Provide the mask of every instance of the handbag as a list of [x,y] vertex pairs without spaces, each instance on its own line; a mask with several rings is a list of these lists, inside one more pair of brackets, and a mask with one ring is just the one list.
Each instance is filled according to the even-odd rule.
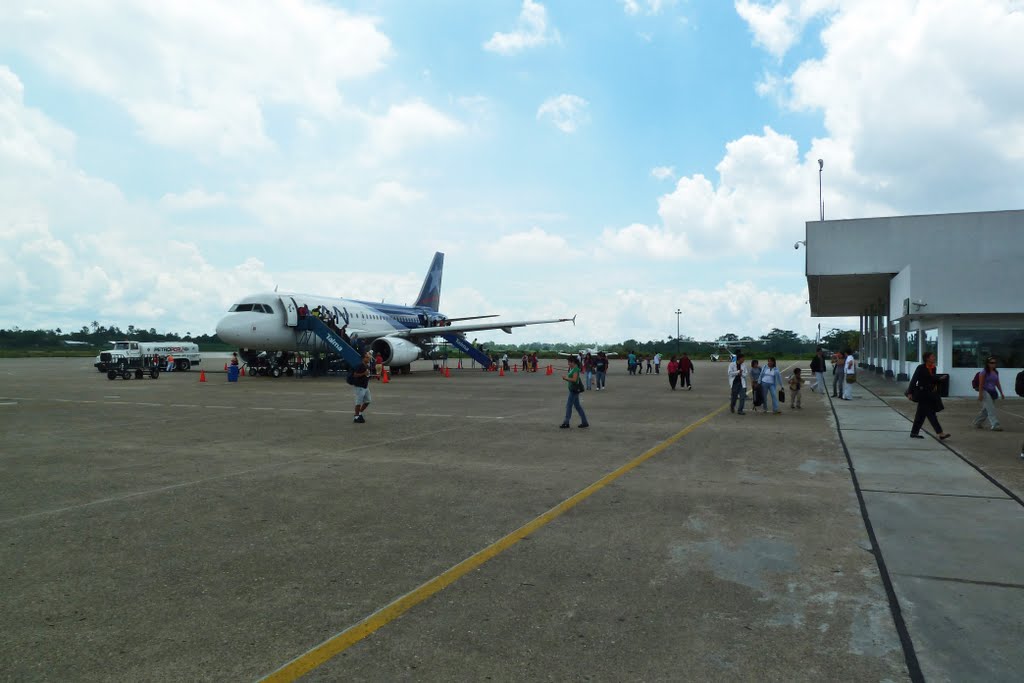
[[584,390],[584,386],[582,382],[578,381],[570,385],[570,392],[576,394],[582,393]]
[[845,381],[846,383],[851,384],[856,383],[856,374],[848,374],[846,375],[845,376]]
[[779,391],[778,394],[778,398],[781,403],[783,403],[786,401],[784,388],[779,387]]

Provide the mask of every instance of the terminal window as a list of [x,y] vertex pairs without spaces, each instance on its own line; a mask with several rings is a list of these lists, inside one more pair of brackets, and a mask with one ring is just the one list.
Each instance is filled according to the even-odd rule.
[[917,330],[907,331],[906,339],[905,356],[906,361],[920,363],[919,333]]
[[987,356],[994,356],[1002,367],[1024,367],[1024,329],[988,329],[954,328],[952,335],[952,367],[960,367],[981,368]]

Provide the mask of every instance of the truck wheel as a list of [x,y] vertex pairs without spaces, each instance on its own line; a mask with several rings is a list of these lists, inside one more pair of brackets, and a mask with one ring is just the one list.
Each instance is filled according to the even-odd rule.
[[142,370],[138,368],[135,372],[135,379],[139,379],[140,380],[144,378],[144,374]]
[[118,375],[114,370],[111,370],[107,372],[107,376],[108,380],[112,380],[116,379]]
[[189,371],[191,366],[189,359],[183,359],[176,362],[176,369],[180,371]]
[[153,379],[157,379],[159,375],[159,369],[155,368],[154,368],[150,370],[150,377]]
[[121,374],[122,379],[126,380],[130,380],[131,378],[131,374],[127,370],[123,370]]
[[271,370],[271,374],[274,378],[278,378],[280,377],[282,373],[280,368],[275,367]]

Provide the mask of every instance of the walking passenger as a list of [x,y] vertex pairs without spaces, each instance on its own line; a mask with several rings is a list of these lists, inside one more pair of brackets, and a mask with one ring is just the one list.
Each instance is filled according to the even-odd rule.
[[604,351],[600,351],[595,362],[595,368],[597,383],[597,390],[600,391],[606,388],[606,376],[609,362]]
[[687,353],[685,351],[679,363],[679,385],[681,389],[684,383],[688,391],[692,389],[690,374],[695,371],[695,366],[689,358]]
[[825,368],[825,362],[823,356],[823,350],[821,346],[817,347],[815,356],[811,361],[810,367],[813,377],[813,383],[811,387],[812,392],[816,392],[827,393],[824,376]]
[[352,375],[353,379],[355,410],[353,422],[358,423],[365,423],[365,419],[363,414],[368,407],[371,401],[369,386],[369,367],[371,358],[369,353],[365,353],[362,357],[361,363],[354,368]]
[[843,383],[845,360],[845,355],[841,352],[837,352],[833,357],[832,362],[833,382],[832,397],[838,397],[843,388]]
[[[738,354],[735,361],[731,362],[728,368],[728,376],[731,390],[730,399],[730,411],[741,415],[745,414],[744,410],[749,373],[748,368],[743,365],[744,358],[742,354]],[[737,399],[739,402],[739,410],[736,412],[736,407]]]
[[760,382],[760,378],[764,369],[760,366],[758,360],[755,359],[750,362],[749,376],[752,389],[753,407],[753,412],[757,412],[758,406],[762,407],[763,411],[767,413],[767,407],[764,401],[763,391]]
[[660,367],[662,359],[660,352],[655,353],[653,361],[654,365],[655,374],[660,374]]
[[981,404],[980,411],[971,424],[980,430],[987,416],[991,431],[1002,431],[995,406],[995,401],[999,395],[1005,399],[999,378],[999,374],[996,368],[997,362],[995,357],[988,357],[985,366],[976,376],[979,394],[977,399]]
[[586,380],[586,390],[590,391],[593,389],[594,367],[594,359],[589,351],[587,352],[583,361],[583,367]]
[[851,349],[847,349],[845,353],[844,374],[843,378],[844,382],[842,393],[842,400],[852,400],[852,386],[856,380],[856,359]]
[[928,351],[924,355],[922,364],[918,366],[911,379],[906,396],[918,404],[910,435],[911,438],[925,438],[919,433],[926,417],[941,440],[949,438],[950,434],[943,432],[936,413],[943,410],[939,387],[939,380],[936,374],[936,357],[934,352]]
[[578,428],[588,428],[589,424],[580,402],[580,395],[584,389],[580,376],[580,369],[578,364],[578,360],[574,357],[569,357],[568,362],[569,367],[567,374],[561,378],[566,382],[568,390],[568,395],[566,405],[565,419],[559,427],[565,429],[570,428],[570,422],[573,408],[575,408],[581,420]]
[[771,399],[773,414],[780,414],[778,399],[778,390],[782,382],[781,371],[777,368],[775,357],[769,357],[766,366],[761,374],[761,381],[762,391],[764,395],[765,407],[767,413],[768,399]]
[[668,377],[671,390],[675,391],[676,387],[678,372],[678,362],[676,356],[673,355],[668,363],[667,368]]
[[800,368],[795,368],[792,374],[789,378],[790,397],[790,405],[791,409],[802,409],[801,392],[803,382]]

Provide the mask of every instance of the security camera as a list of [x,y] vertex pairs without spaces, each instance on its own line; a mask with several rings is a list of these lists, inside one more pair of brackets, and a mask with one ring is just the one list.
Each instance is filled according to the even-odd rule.
[[794,248],[795,250],[799,249],[800,244],[799,240],[798,242],[794,243]]

